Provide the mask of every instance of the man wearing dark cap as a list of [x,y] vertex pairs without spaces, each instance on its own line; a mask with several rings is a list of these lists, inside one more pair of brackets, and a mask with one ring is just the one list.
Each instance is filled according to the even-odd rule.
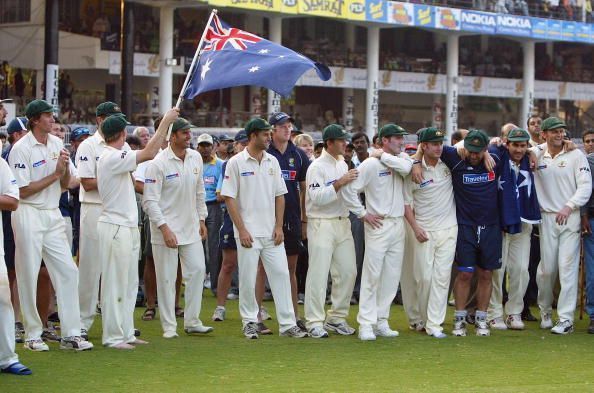
[[134,345],[147,343],[134,337],[134,310],[138,286],[138,266],[137,262],[140,245],[138,225],[138,213],[133,181],[131,175],[139,163],[153,159],[165,140],[169,126],[178,118],[178,108],[172,108],[164,116],[155,135],[147,144],[145,149],[136,151],[124,150],[128,122],[122,114],[112,115],[105,119],[101,125],[105,146],[97,164],[97,186],[103,207],[98,219],[97,232],[99,247],[97,260],[101,266],[101,294],[103,333],[102,342],[105,346],[125,350],[134,349]]
[[218,143],[216,149],[216,154],[221,161],[226,161],[232,156],[229,152],[229,145],[233,144],[234,140],[235,139],[231,137],[226,134],[222,134],[222,135],[218,137]]
[[184,330],[187,334],[208,333],[214,329],[203,325],[199,317],[201,308],[203,283],[205,272],[205,261],[202,240],[206,239],[207,231],[205,221],[207,214],[203,176],[203,164],[200,154],[190,148],[191,130],[192,125],[185,119],[179,117],[173,124],[168,148],[160,152],[149,164],[146,170],[142,205],[151,220],[152,245],[156,274],[161,324],[164,338],[177,338],[175,307],[176,280],[178,263],[178,257],[181,262],[183,280],[185,284]]
[[412,255],[413,261],[413,280],[416,284],[418,311],[421,325],[430,337],[445,338],[442,326],[446,316],[448,289],[450,281],[451,267],[455,254],[458,226],[456,218],[451,171],[440,158],[443,151],[443,143],[446,136],[445,131],[431,127],[422,129],[417,132],[419,145],[424,154],[420,164],[424,179],[421,184],[414,183],[410,176],[406,178],[405,193],[405,216],[414,234]]
[[239,284],[240,296],[239,303],[243,326],[243,332],[246,338],[258,339],[258,306],[255,295],[255,288],[258,265],[260,257],[268,277],[274,299],[280,330],[280,335],[298,338],[307,336],[296,325],[296,321],[291,300],[291,287],[288,266],[283,241],[284,194],[288,193],[277,159],[266,152],[271,140],[270,124],[263,119],[255,118],[246,123],[245,130],[249,138],[248,146],[240,153],[230,159],[227,166],[221,192],[234,225],[234,231],[238,249]]
[[[380,129],[378,144],[382,147],[373,151],[371,157],[365,160],[358,166],[359,176],[352,182],[342,188],[341,193],[345,206],[365,223],[365,254],[362,272],[358,314],[357,319],[359,323],[359,338],[364,341],[375,340],[376,336],[387,337],[397,337],[399,333],[391,329],[388,322],[391,305],[398,289],[404,251],[404,205],[403,192],[404,178],[409,174],[412,167],[412,160],[402,150],[404,143],[404,136],[408,133],[401,127],[394,124],[387,124]],[[359,192],[364,192],[366,203],[364,207],[359,198]]]
[[208,234],[208,238],[206,242],[206,248],[207,256],[206,260],[210,281],[210,288],[215,296],[217,292],[218,276],[220,269],[219,238],[219,231],[221,227],[223,215],[220,198],[217,194],[217,185],[222,176],[222,171],[223,161],[216,156],[213,151],[213,139],[211,135],[204,133],[197,138],[197,150],[201,157],[203,164],[202,174],[204,183],[206,203],[208,214],[206,218],[206,223]]
[[[534,176],[530,167],[529,150],[530,134],[525,130],[516,127],[508,130],[505,137],[506,147],[500,147],[501,165],[498,177],[500,222],[503,230],[502,267],[493,272],[492,285],[493,287],[488,312],[489,323],[492,328],[502,330],[506,329],[523,330],[524,326],[521,315],[524,305],[523,299],[529,280],[528,267],[530,252],[530,238],[532,231],[532,225],[540,223],[541,214],[534,185]],[[502,287],[506,270],[508,279],[507,283],[508,299],[505,305],[505,311],[502,304],[503,298]],[[504,311],[507,316],[504,321]]]
[[[464,139],[463,146],[468,152],[466,160],[460,157],[456,148],[444,146],[440,158],[451,171],[456,207],[458,230],[456,250],[456,259],[458,271],[454,285],[454,293],[456,305],[453,333],[456,336],[465,336],[467,332],[466,327],[466,307],[472,277],[475,271],[478,275],[477,296],[477,307],[475,323],[477,336],[490,336],[490,331],[487,319],[487,310],[491,293],[492,271],[501,267],[502,237],[498,209],[492,207],[497,198],[497,181],[496,170],[499,163],[498,151],[494,146],[488,152],[489,138],[482,130],[471,130]],[[421,170],[421,162],[418,157],[423,157],[422,149],[419,149],[413,170]],[[495,168],[490,170],[484,165],[490,156],[495,162]]]
[[[537,269],[538,301],[541,314],[541,329],[550,329],[553,334],[567,334],[573,332],[573,320],[577,300],[580,247],[580,226],[581,222],[579,208],[587,203],[592,191],[592,179],[588,162],[584,154],[578,149],[569,151],[563,143],[567,126],[560,118],[550,117],[542,121],[542,134],[547,144],[532,148],[538,159],[535,177],[535,183],[542,214],[542,222],[540,230],[540,241],[541,261]],[[557,304],[558,323],[553,327],[552,318],[553,290],[558,275],[561,288]]]
[[84,337],[92,325],[95,317],[99,294],[101,266],[97,261],[99,248],[97,229],[98,219],[102,209],[102,202],[97,189],[97,163],[106,146],[101,127],[103,120],[112,114],[122,114],[119,106],[112,102],[103,102],[97,106],[96,113],[97,129],[95,133],[80,144],[75,157],[75,161],[81,185],[79,192],[79,200],[81,205],[79,243],[79,287],[81,327]]
[[78,289],[78,270],[72,258],[64,228],[64,221],[58,207],[61,190],[67,188],[70,180],[70,158],[60,139],[50,134],[53,123],[53,106],[42,100],[35,100],[28,104],[25,111],[28,119],[28,127],[31,131],[15,144],[9,158],[19,188],[20,198],[19,208],[12,214],[12,223],[15,236],[15,262],[21,306],[26,335],[25,348],[34,351],[46,351],[50,348],[41,340],[42,324],[36,307],[37,279],[42,257],[51,276],[57,297],[62,336],[60,348],[81,351],[91,349],[93,345],[81,337]]
[[[293,306],[296,318],[299,319],[298,306],[298,293],[296,272],[298,259],[300,251],[303,246],[302,239],[302,225],[307,225],[307,218],[304,211],[305,207],[306,175],[310,162],[304,151],[296,147],[291,140],[292,124],[293,119],[284,112],[280,112],[270,116],[270,123],[273,128],[272,135],[272,142],[267,152],[277,158],[288,192],[285,196],[285,206],[283,223],[284,243],[288,262]],[[301,328],[305,329],[304,323]]]
[[[345,322],[349,312],[350,302],[356,278],[356,268],[355,251],[348,210],[339,194],[341,188],[356,179],[358,174],[356,169],[349,170],[342,157],[349,135],[339,124],[333,124],[326,127],[323,131],[324,149],[319,158],[312,162],[306,176],[307,190],[305,203],[308,223],[308,237],[309,265],[306,283],[304,308],[306,320],[306,326],[311,337],[316,338],[327,338],[329,330],[342,335],[352,335],[357,331]],[[332,308],[326,313],[324,309],[327,285],[327,277],[330,272],[332,279]]]

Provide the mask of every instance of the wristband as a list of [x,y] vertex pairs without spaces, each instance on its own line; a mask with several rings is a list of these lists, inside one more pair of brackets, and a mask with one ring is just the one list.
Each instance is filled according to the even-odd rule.
[[421,161],[419,160],[413,160],[413,165],[417,164],[421,164]]

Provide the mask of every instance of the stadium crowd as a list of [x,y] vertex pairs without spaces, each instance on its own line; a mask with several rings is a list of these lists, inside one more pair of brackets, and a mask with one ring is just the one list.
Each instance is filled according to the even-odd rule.
[[[49,351],[48,342],[58,342],[61,349],[83,351],[94,348],[87,336],[97,314],[101,314],[103,346],[127,351],[147,343],[133,324],[139,289],[139,265],[143,270],[144,321],[159,318],[165,339],[178,337],[178,317],[186,334],[209,334],[214,328],[203,324],[202,299],[205,285],[218,298],[210,319],[217,324],[226,319],[227,300],[239,298],[242,334],[251,340],[273,332],[264,322],[271,317],[262,304],[268,295],[274,300],[280,336],[326,338],[330,334],[357,335],[363,342],[400,335],[390,327],[390,310],[399,290],[410,329],[441,340],[447,336],[443,327],[451,290],[455,309],[452,336],[466,336],[472,324],[478,336],[489,336],[492,330],[524,330],[526,321],[537,321],[528,307],[538,304],[541,328],[562,335],[572,333],[577,301],[581,234],[586,268],[586,311],[591,319],[588,333],[594,333],[594,255],[592,173],[594,162],[594,130],[582,134],[587,158],[567,137],[567,126],[560,118],[531,116],[525,129],[513,124],[502,125],[500,137],[491,139],[481,130],[459,130],[446,147],[443,130],[431,127],[417,130],[418,145],[404,145],[406,130],[395,124],[385,124],[371,142],[365,133],[348,134],[339,123],[326,126],[319,142],[294,127],[295,119],[283,112],[249,120],[236,136],[200,134],[192,147],[191,124],[174,108],[155,120],[155,133],[138,126],[130,136],[125,129],[131,124],[115,102],[103,102],[96,107],[97,132],[81,126],[72,130],[70,150],[64,148],[64,130],[49,103],[35,99],[26,106],[23,116],[11,120],[0,166],[0,207],[3,211],[3,261],[0,265],[0,370],[24,376],[32,372],[17,360],[15,341],[34,352]],[[357,329],[347,323],[352,305],[358,304]],[[6,112],[0,99],[0,125],[5,124]],[[185,291],[183,306],[179,299],[183,282]],[[558,321],[552,320],[555,303]]]

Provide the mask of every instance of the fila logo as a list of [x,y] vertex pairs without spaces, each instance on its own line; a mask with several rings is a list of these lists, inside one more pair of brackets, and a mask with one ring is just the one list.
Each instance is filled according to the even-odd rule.
[[84,156],[82,156],[78,159],[81,161],[88,161],[88,157]]
[[19,163],[15,163],[14,166],[15,168],[20,169],[25,169],[25,167],[26,169],[25,164]]

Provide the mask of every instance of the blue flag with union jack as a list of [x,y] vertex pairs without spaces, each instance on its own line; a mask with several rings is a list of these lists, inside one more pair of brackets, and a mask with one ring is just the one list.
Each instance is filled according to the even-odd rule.
[[215,14],[210,25],[207,30],[199,58],[192,72],[191,78],[183,95],[185,99],[190,99],[201,93],[213,90],[237,86],[252,85],[265,87],[278,93],[283,96],[288,96],[299,78],[307,71],[313,68],[321,79],[325,81],[330,79],[331,72],[327,66],[316,62],[292,50],[262,38],[258,36],[227,25]]

